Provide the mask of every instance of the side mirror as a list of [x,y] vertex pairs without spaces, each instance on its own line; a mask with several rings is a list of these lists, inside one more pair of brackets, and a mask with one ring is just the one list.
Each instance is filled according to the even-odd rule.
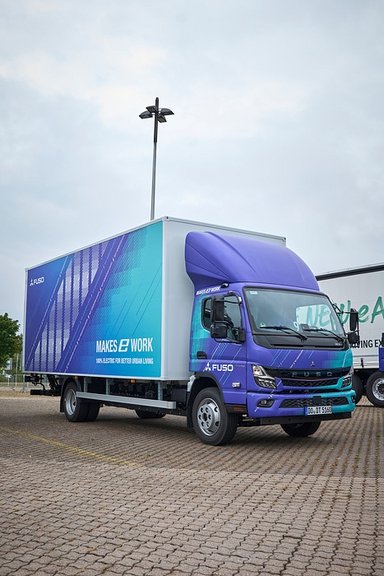
[[228,334],[228,327],[226,323],[219,322],[213,323],[210,328],[210,333],[213,338],[218,339],[223,339],[227,338]]
[[358,344],[360,340],[359,334],[356,332],[349,332],[347,336],[348,340],[348,342],[352,345]]
[[246,340],[246,332],[244,328],[239,328],[238,330],[237,341],[240,343],[244,343]]
[[356,309],[351,308],[350,313],[349,327],[351,332],[355,332],[358,328],[359,321],[358,318],[358,313]]
[[216,297],[218,298],[213,298],[212,305],[212,321],[213,323],[220,322],[224,322],[225,318],[225,309],[224,298],[220,297]]

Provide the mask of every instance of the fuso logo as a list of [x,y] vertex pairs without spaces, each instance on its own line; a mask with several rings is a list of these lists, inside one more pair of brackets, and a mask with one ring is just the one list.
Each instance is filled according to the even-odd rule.
[[30,284],[29,285],[30,287],[36,285],[43,284],[45,280],[44,275],[43,277],[35,278],[30,280]]
[[208,362],[205,367],[203,371],[217,371],[228,372],[232,372],[234,368],[232,364],[218,364],[214,363],[212,364]]

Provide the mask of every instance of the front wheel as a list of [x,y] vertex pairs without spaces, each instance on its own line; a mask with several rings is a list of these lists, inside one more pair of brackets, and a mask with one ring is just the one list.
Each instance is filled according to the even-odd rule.
[[366,395],[370,402],[374,405],[380,407],[384,407],[384,373],[380,371],[376,371],[368,378],[366,386]]
[[193,427],[196,434],[203,443],[211,445],[223,445],[229,443],[233,438],[237,430],[238,420],[235,414],[228,413],[219,393],[217,389],[212,387],[201,390],[197,395],[193,403],[192,414]]
[[358,403],[361,399],[364,393],[364,388],[360,377],[355,374],[353,374],[352,379],[352,386],[355,392],[355,404],[357,405]]
[[311,435],[315,433],[318,429],[320,425],[320,422],[305,422],[307,423],[287,424],[282,424],[281,426],[285,433],[292,437],[306,437]]

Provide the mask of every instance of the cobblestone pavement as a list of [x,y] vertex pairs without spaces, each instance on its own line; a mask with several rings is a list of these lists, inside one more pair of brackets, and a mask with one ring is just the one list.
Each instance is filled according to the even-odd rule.
[[365,401],[357,407],[352,420],[323,423],[315,435],[305,439],[290,438],[277,426],[239,430],[231,445],[223,447],[204,446],[186,426],[186,419],[170,416],[157,420],[139,420],[133,411],[103,407],[97,422],[71,424],[59,412],[57,398],[32,397],[20,394],[13,398],[0,396],[0,576],[67,575],[185,576],[284,575],[291,576],[384,575],[384,409],[376,408]]

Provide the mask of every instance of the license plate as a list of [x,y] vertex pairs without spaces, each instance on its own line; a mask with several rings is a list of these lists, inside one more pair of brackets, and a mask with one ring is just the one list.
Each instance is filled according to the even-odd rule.
[[330,406],[313,406],[311,407],[307,407],[305,412],[307,416],[314,415],[331,414],[332,412],[332,407]]

